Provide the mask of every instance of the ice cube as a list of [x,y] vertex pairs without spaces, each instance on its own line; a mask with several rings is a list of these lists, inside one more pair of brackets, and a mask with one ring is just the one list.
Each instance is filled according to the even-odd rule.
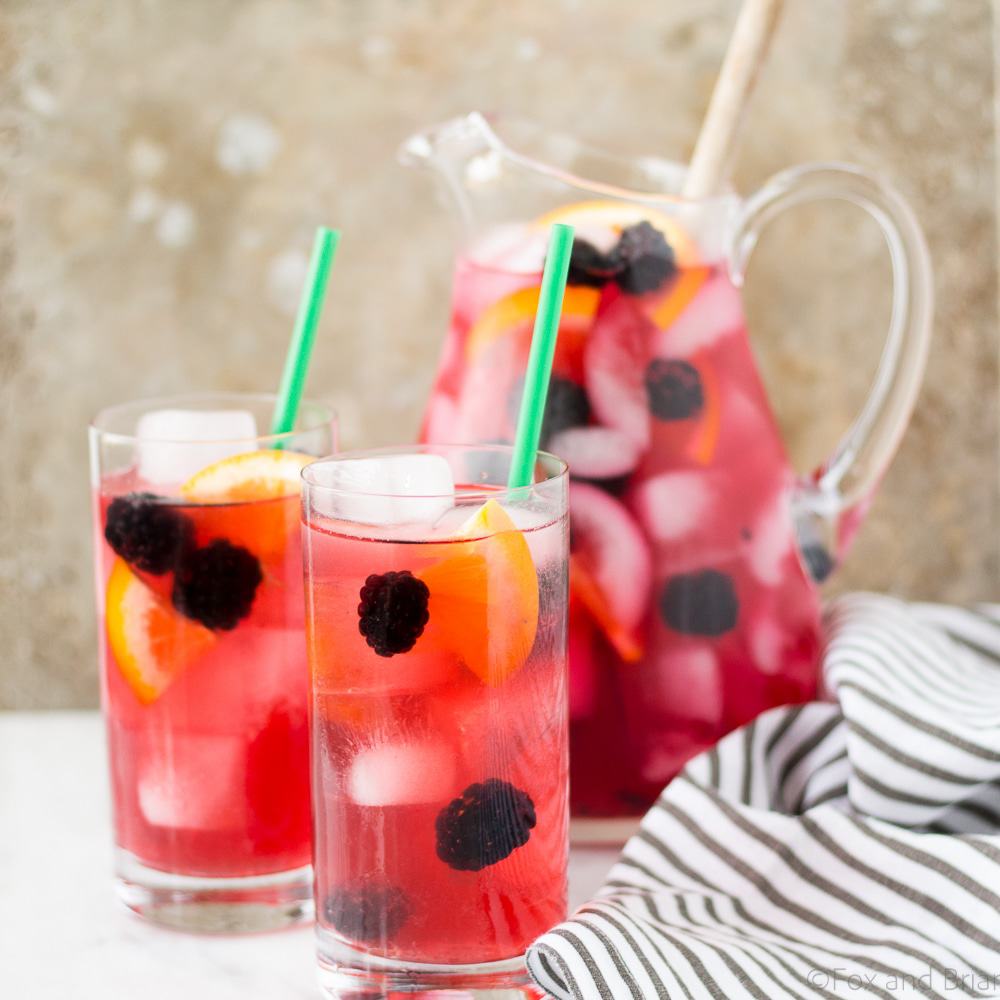
[[586,566],[607,604],[608,612],[622,628],[628,631],[638,627],[646,612],[652,579],[651,554],[645,538],[629,511],[618,500],[596,487],[580,482],[571,484],[569,501],[574,554],[579,560],[581,569]]
[[351,766],[348,782],[348,791],[351,798],[357,805],[380,807],[445,801],[455,794],[455,753],[447,744],[428,741],[412,741],[396,743],[386,743],[363,750],[356,755]]
[[633,506],[640,523],[651,537],[658,541],[678,541],[711,518],[714,496],[705,473],[678,471],[665,473],[645,481],[636,489],[633,500]]
[[778,623],[768,617],[761,616],[751,625],[749,641],[755,666],[762,672],[768,674],[777,674],[783,666],[786,641],[784,632]]
[[707,282],[674,323],[659,332],[654,341],[654,355],[670,358],[685,358],[710,347],[717,341],[742,329],[745,325],[740,294],[725,275],[720,274]]
[[721,723],[724,704],[721,669],[713,650],[707,646],[686,648],[668,648],[660,651],[647,677],[647,696],[657,708],[672,717],[712,724]]
[[532,273],[542,270],[548,239],[548,229],[535,229],[521,225],[506,225],[492,228],[487,235],[476,242],[469,251],[469,257],[478,263],[502,268],[508,272],[521,273]]
[[627,474],[635,468],[642,456],[642,448],[626,433],[618,429],[598,426],[570,427],[554,435],[548,443],[547,449],[564,460],[574,475],[586,479],[613,479]]
[[794,526],[790,506],[790,496],[786,489],[781,489],[758,514],[752,529],[752,541],[749,553],[750,568],[759,581],[767,586],[776,586],[781,582],[786,571],[786,559],[792,554],[794,545]]
[[168,746],[152,748],[143,761],[138,780],[138,800],[144,818],[150,825],[180,829],[209,830],[242,828],[247,822],[246,785],[246,742],[240,737],[179,734]]
[[165,409],[148,412],[139,419],[136,429],[139,477],[147,482],[161,486],[179,485],[207,466],[231,456],[252,450],[258,433],[254,415],[249,411],[232,409],[215,411],[201,410]]
[[325,516],[367,524],[388,526],[406,524],[425,525],[429,528],[454,506],[454,484],[451,466],[443,456],[431,454],[395,455],[330,462],[316,467],[315,482],[336,492],[314,494],[314,501],[319,512]]

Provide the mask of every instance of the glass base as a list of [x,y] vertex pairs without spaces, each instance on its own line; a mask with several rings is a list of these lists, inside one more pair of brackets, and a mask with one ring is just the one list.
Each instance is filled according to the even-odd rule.
[[127,908],[150,922],[177,930],[200,934],[237,934],[279,930],[311,920],[313,916],[312,881],[312,866],[261,876],[237,878],[196,877],[171,874],[146,867],[128,852],[117,850],[116,855],[116,892]]
[[318,962],[318,979],[320,986],[329,997],[341,1000],[377,1000],[402,994],[414,998],[421,996],[453,1000],[539,1000],[546,994],[530,981],[522,956],[502,961],[474,964],[450,965],[425,964],[381,957],[352,947],[321,928],[317,928]]

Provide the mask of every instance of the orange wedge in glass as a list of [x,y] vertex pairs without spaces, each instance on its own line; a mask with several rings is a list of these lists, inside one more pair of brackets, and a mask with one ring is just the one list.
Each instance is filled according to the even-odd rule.
[[106,630],[110,649],[123,677],[142,704],[149,704],[156,700],[185,668],[209,650],[216,640],[210,630],[184,617],[133,573],[122,559],[117,559],[112,568],[106,591]]
[[200,542],[212,538],[225,538],[234,544],[241,545],[261,558],[282,554],[290,533],[299,530],[299,504],[290,500],[299,496],[301,468],[315,460],[313,456],[282,450],[261,450],[237,455],[217,462],[200,471],[180,487],[180,494],[186,500],[199,505],[197,528]]
[[417,573],[430,590],[427,636],[433,645],[443,645],[459,657],[468,669],[488,685],[500,685],[523,666],[533,646],[537,627],[539,602],[537,573],[526,539],[497,500],[489,500],[464,525],[460,536],[471,540],[441,545],[443,558]]

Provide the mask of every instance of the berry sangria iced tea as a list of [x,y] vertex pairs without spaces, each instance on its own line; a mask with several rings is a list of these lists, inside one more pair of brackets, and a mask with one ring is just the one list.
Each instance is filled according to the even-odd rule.
[[545,457],[546,478],[520,497],[503,490],[510,450],[443,448],[349,455],[313,465],[305,471],[307,621],[313,688],[313,781],[319,957],[330,990],[390,988],[401,983],[500,985],[523,976],[521,957],[530,941],[565,917],[567,845],[566,524],[564,466]]
[[818,602],[814,584],[832,569],[825,549],[796,547],[790,501],[795,481],[753,360],[740,300],[719,250],[698,243],[668,214],[632,202],[596,201],[565,206],[528,225],[498,228],[472,245],[456,266],[451,327],[422,432],[425,440],[512,441],[538,296],[545,230],[554,221],[570,222],[577,231],[543,432],[543,446],[568,462],[572,478],[569,623],[572,801],[574,817],[625,817],[640,814],[690,757],[771,705],[808,699],[815,691]]
[[257,439],[257,425],[269,418],[270,398],[189,398],[116,407],[99,415],[92,429],[98,597],[103,697],[109,743],[119,886],[127,905],[153,920],[195,930],[265,929],[308,914],[311,851],[308,763],[308,675],[305,650],[299,519],[300,474],[303,465],[333,448],[331,415],[321,407],[307,406],[302,430],[272,438]]

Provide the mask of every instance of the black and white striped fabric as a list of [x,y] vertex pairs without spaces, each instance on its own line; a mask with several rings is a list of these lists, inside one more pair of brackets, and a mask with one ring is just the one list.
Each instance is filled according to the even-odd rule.
[[532,945],[528,966],[538,985],[557,998],[632,1000],[643,998],[721,998],[725,1000],[830,997],[931,998],[1000,997],[1000,604],[969,611],[930,605],[908,605],[884,596],[853,595],[836,601],[827,609],[824,679],[829,702],[772,710],[697,758],[662,792],[596,898]]

